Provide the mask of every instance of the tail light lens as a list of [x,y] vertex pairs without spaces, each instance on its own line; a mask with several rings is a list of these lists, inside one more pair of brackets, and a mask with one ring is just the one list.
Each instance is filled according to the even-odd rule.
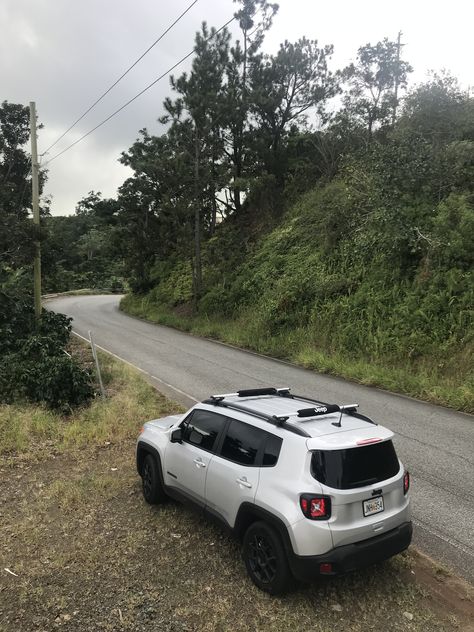
[[303,513],[306,517],[312,520],[326,520],[330,518],[331,514],[331,499],[326,496],[316,496],[312,494],[304,494],[300,496],[300,506]]
[[410,487],[410,475],[408,471],[405,471],[403,479],[403,484],[404,494],[406,495]]

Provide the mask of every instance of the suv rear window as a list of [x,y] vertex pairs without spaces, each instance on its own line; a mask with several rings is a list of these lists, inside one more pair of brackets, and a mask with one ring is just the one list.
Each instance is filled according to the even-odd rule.
[[311,475],[321,483],[337,489],[350,489],[378,483],[394,476],[399,472],[400,466],[392,441],[386,441],[376,444],[341,450],[319,451],[313,451],[311,462]]

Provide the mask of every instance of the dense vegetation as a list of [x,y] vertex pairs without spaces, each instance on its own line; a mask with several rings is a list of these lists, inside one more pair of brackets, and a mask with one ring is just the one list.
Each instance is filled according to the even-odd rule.
[[242,0],[236,16],[242,34],[233,42],[228,31],[209,29],[205,24],[197,35],[191,72],[171,78],[172,96],[164,102],[164,134],[154,137],[146,129],[120,160],[134,171],[111,201],[93,192],[78,204],[74,216],[47,218],[44,245],[46,289],[55,291],[86,286],[119,289],[125,284],[133,292],[123,302],[123,308],[143,316],[210,335],[312,366],[470,410],[474,410],[473,275],[474,251],[474,101],[448,74],[436,75],[405,92],[411,68],[399,43],[386,40],[360,47],[355,63],[336,72],[330,70],[333,47],[305,38],[293,43],[285,41],[275,55],[264,54],[261,47],[278,6],[262,0]]
[[[51,408],[68,412],[70,408],[87,402],[92,396],[91,376],[65,351],[70,335],[70,319],[60,314],[43,311],[40,319],[36,320],[33,306],[31,282],[35,238],[40,237],[34,230],[28,215],[31,204],[31,185],[29,181],[30,162],[23,147],[29,135],[29,110],[25,107],[4,102],[0,108],[0,225],[0,402],[26,401],[45,404]],[[43,216],[47,214],[47,207],[42,209]]]

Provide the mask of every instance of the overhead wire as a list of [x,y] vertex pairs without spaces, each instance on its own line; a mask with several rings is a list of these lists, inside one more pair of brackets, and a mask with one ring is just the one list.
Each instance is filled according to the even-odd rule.
[[[64,149],[56,154],[44,163],[44,166],[46,166],[76,145],[87,137],[115,116],[147,91],[171,72],[177,67],[194,54],[194,47],[189,53],[184,56],[172,66],[125,103],[106,118]],[[202,41],[207,42],[214,38],[217,34],[223,30],[237,18],[234,16],[206,38]]]
[[45,155],[81,121],[103,98],[134,68],[164,37],[191,9],[199,0],[194,0],[191,3],[157,39],[137,58],[107,90],[100,95],[80,117],[71,124],[69,128],[60,135],[41,155]]

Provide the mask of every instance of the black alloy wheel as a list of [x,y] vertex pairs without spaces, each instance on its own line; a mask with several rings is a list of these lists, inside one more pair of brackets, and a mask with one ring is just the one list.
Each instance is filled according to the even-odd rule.
[[255,534],[249,542],[249,563],[253,573],[259,581],[265,584],[270,584],[274,581],[276,574],[276,556],[271,543],[264,535],[259,534]]
[[281,537],[274,527],[265,522],[258,521],[251,524],[245,534],[243,544],[243,557],[249,576],[258,588],[273,595],[283,594],[289,590],[293,582],[293,578]]
[[145,458],[141,471],[143,496],[147,503],[152,504],[156,504],[165,500],[166,496],[161,481],[159,473],[158,465],[154,457],[149,453]]

